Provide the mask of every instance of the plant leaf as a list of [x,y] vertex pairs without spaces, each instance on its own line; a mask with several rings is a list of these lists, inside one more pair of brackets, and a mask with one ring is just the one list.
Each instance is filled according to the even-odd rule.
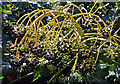
[[115,68],[117,68],[113,65],[112,65],[108,66],[107,72],[108,71],[114,71]]
[[1,76],[0,79],[3,79],[4,77],[5,76]]
[[99,60],[100,63],[103,64],[108,64],[108,62],[105,63],[103,60]]
[[39,73],[38,76],[35,78],[34,78],[32,82],[36,81],[40,76],[41,78],[41,75]]

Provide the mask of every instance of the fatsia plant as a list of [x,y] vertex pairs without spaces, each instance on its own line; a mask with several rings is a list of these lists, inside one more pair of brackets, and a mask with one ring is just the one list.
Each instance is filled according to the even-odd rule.
[[[82,75],[91,76],[93,75],[97,62],[99,62],[99,58],[100,54],[108,59],[111,59],[110,63],[111,62],[115,63],[114,62],[119,65],[119,57],[118,57],[120,53],[119,51],[120,47],[119,42],[120,42],[120,38],[118,34],[120,28],[116,29],[114,24],[118,19],[118,17],[113,17],[115,16],[110,17],[111,20],[105,22],[100,16],[96,14],[98,10],[100,10],[105,7],[109,5],[110,4],[107,4],[103,6],[101,6],[102,2],[95,2],[93,6],[90,10],[89,12],[83,7],[78,7],[77,5],[73,4],[68,4],[63,7],[58,5],[54,6],[53,10],[47,9],[39,10],[35,10],[30,13],[23,15],[11,28],[14,33],[14,35],[16,39],[13,44],[10,40],[9,42],[8,40],[7,49],[11,54],[10,57],[10,61],[9,61],[12,68],[18,72],[35,71],[36,71],[36,66],[39,67],[46,65],[46,69],[47,69],[51,72],[52,76],[49,80],[48,83],[55,82],[55,80],[58,76],[62,77],[62,73],[66,72],[67,69],[68,75],[70,71],[74,71],[78,70]],[[93,10],[94,8],[98,8],[94,11]]]

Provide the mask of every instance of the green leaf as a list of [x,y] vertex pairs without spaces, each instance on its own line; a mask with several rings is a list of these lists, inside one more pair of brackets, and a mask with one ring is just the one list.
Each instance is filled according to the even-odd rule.
[[118,8],[119,4],[117,1],[115,4]]
[[0,7],[0,10],[2,10],[2,7]]
[[116,69],[115,65],[112,65],[108,66],[107,72],[108,71],[114,71],[115,67]]
[[53,2],[52,5],[55,5],[57,3]]
[[[51,17],[54,15],[47,15]],[[45,11],[48,12],[50,11]]]
[[41,75],[39,73],[38,76],[35,78],[34,78],[32,82],[36,81],[40,76],[41,78]]
[[0,79],[3,79],[4,77],[5,76],[1,76]]
[[4,10],[3,8],[2,13],[7,14],[12,14],[12,12],[10,11]]
[[103,64],[108,64],[108,62],[105,63],[103,60],[99,60],[100,63]]
[[99,60],[100,63],[103,64],[104,64],[104,61],[103,60]]
[[7,4],[8,9],[11,5],[12,4]]
[[15,18],[13,21],[17,21]]

